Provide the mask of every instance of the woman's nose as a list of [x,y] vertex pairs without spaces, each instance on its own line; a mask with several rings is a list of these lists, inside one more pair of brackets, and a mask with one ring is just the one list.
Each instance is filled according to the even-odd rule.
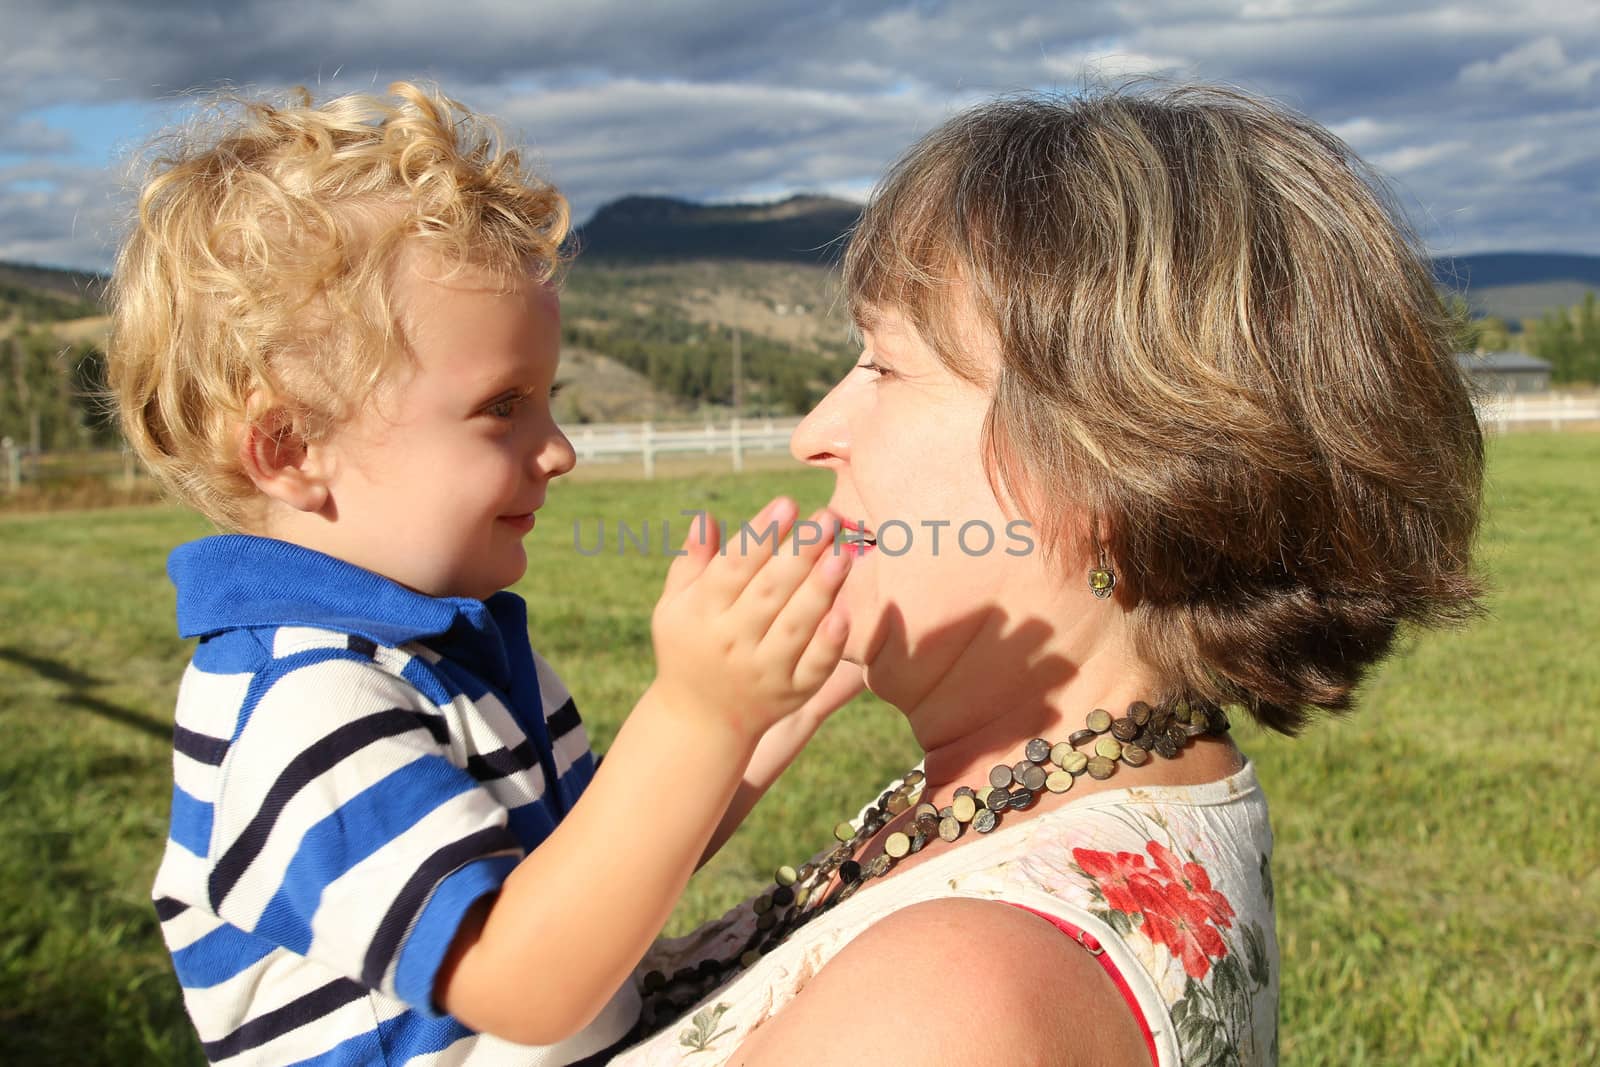
[[848,421],[845,416],[841,393],[847,382],[841,382],[834,387],[805,417],[791,436],[790,451],[795,458],[812,465],[825,465],[831,460],[847,460],[849,456]]

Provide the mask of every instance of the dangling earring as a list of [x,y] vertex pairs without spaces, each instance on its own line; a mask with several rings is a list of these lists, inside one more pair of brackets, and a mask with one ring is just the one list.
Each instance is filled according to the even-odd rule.
[[1105,550],[1095,538],[1095,544],[1099,561],[1097,566],[1090,569],[1088,573],[1088,585],[1094,596],[1099,599],[1109,598],[1116,583],[1116,576],[1106,560]]

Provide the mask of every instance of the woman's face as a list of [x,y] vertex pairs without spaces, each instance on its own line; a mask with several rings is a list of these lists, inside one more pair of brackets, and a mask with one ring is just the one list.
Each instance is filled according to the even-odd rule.
[[793,435],[791,449],[798,459],[833,472],[837,481],[829,506],[877,544],[864,544],[839,597],[852,627],[844,658],[867,666],[869,682],[880,694],[899,666],[916,660],[920,674],[938,670],[941,655],[955,655],[1002,604],[1013,605],[1017,594],[1048,579],[1031,528],[999,502],[984,469],[982,433],[999,359],[994,337],[968,312],[961,333],[968,342],[965,355],[982,370],[983,385],[969,381],[951,372],[899,311],[884,308],[863,331],[864,347],[860,360],[807,417]]

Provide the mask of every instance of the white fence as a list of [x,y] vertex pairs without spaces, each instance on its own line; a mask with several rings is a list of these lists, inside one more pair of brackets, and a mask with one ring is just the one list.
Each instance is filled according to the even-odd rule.
[[1600,422],[1600,394],[1592,393],[1583,395],[1545,393],[1541,394],[1509,394],[1478,398],[1476,405],[1480,421],[1486,431],[1505,432],[1511,428],[1561,430],[1569,423]]
[[614,460],[626,457],[642,457],[645,477],[653,477],[656,457],[669,454],[727,455],[734,471],[742,470],[745,456],[752,453],[787,453],[791,435],[800,422],[798,417],[778,419],[735,419],[723,424],[664,424],[650,423],[581,424],[564,427],[580,461]]

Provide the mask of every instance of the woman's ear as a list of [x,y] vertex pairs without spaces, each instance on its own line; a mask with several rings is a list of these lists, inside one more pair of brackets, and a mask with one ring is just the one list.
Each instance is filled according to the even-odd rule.
[[252,402],[251,409],[256,412],[240,434],[238,458],[244,472],[262,494],[298,511],[314,513],[322,511],[328,503],[330,495],[327,465],[319,449],[312,448],[306,440],[298,420],[285,408],[274,405],[261,407]]

